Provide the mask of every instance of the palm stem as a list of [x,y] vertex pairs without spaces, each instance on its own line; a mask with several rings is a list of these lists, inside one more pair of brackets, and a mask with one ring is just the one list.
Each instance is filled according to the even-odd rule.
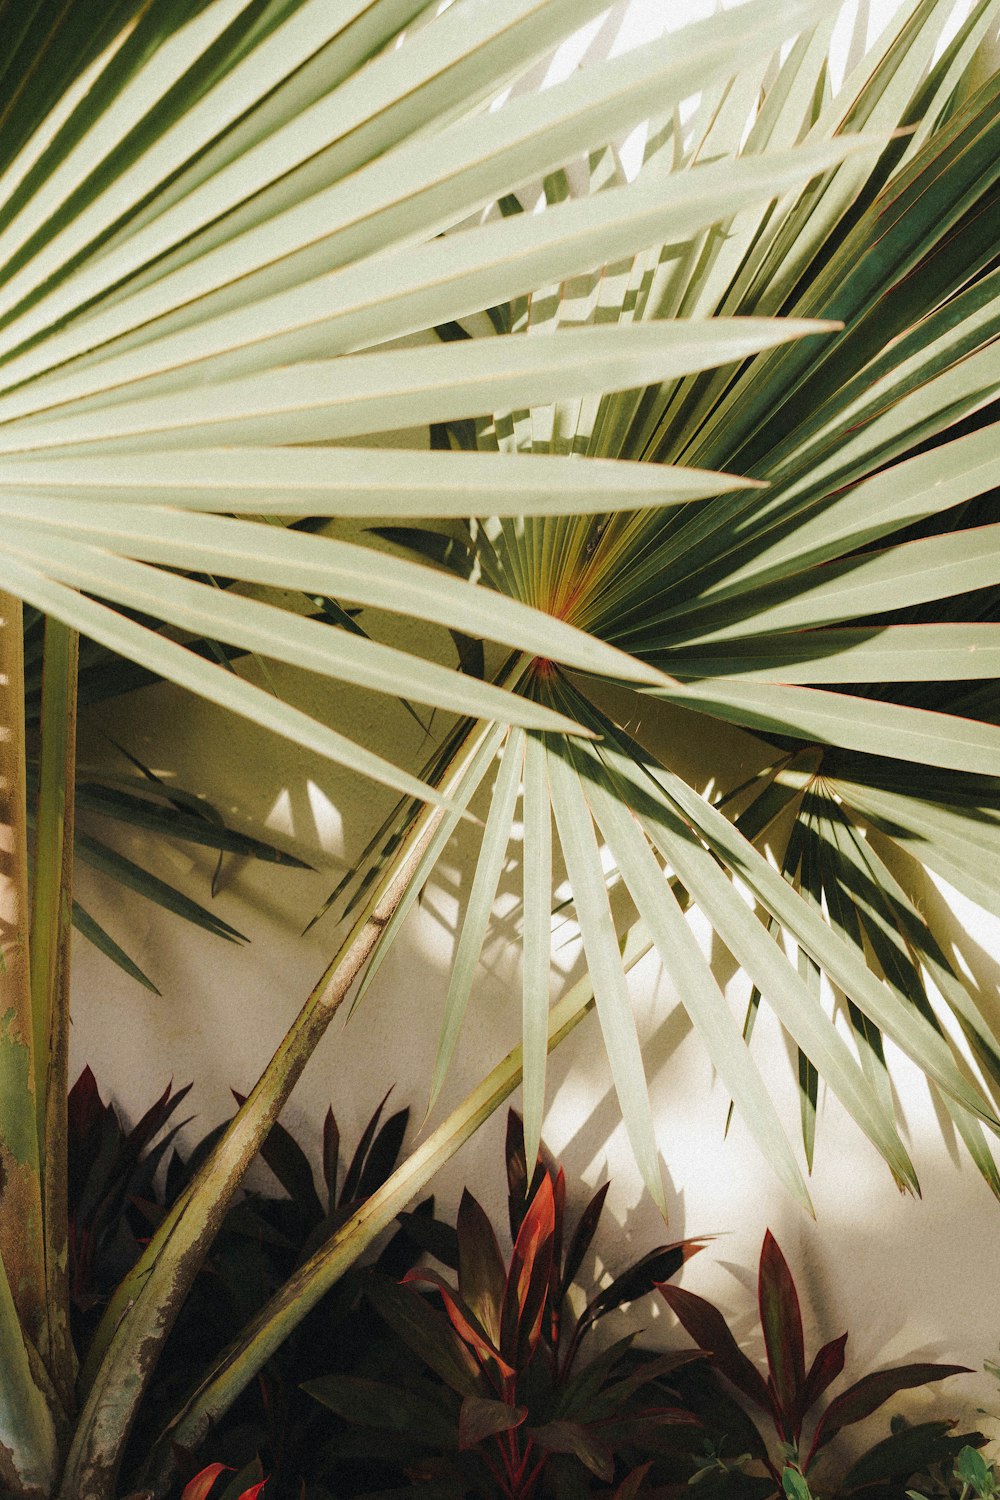
[[70,953],[72,928],[72,887],[78,635],[51,617],[45,623],[42,688],[39,784],[36,818],[31,933],[31,981],[39,1135],[43,1150],[43,1192],[46,1290],[50,1373],[64,1407],[72,1409],[76,1363],[70,1328],[68,1270],[67,1102],[68,1088]]
[[3,1186],[3,1213],[0,1217],[0,1253],[22,1328],[40,1349],[47,1347],[39,1138],[28,937],[28,874],[24,714],[22,609],[19,599],[0,592],[0,833],[5,851],[0,881],[0,1118],[0,1169]]

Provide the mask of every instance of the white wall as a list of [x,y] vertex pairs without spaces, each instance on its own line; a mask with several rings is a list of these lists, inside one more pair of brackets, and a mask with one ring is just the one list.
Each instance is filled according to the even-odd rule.
[[[914,1357],[953,1360],[981,1371],[936,1391],[898,1399],[892,1409],[950,1414],[998,1430],[974,1408],[1000,1409],[1000,1397],[980,1366],[997,1351],[998,1207],[939,1119],[923,1081],[903,1057],[891,1058],[906,1134],[923,1184],[923,1201],[900,1197],[876,1154],[831,1098],[822,1101],[813,1189],[818,1219],[814,1225],[783,1195],[739,1122],[723,1141],[726,1100],[655,962],[648,959],[633,980],[668,1186],[669,1232],[643,1196],[623,1137],[593,1016],[562,1047],[552,1063],[546,1142],[563,1159],[576,1197],[610,1173],[614,1181],[600,1254],[612,1271],[665,1237],[717,1232],[719,1239],[684,1271],[684,1283],[729,1309],[741,1336],[751,1331],[755,1264],[765,1226],[775,1231],[800,1282],[811,1345],[851,1328],[848,1373]],[[134,753],[210,799],[236,827],[272,838],[318,866],[314,874],[229,859],[216,909],[253,939],[247,948],[222,944],[81,872],[79,893],[162,985],[162,998],[150,997],[80,941],[75,951],[73,1069],[89,1063],[126,1112],[135,1115],[173,1078],[178,1084],[195,1079],[189,1141],[230,1112],[229,1087],[247,1090],[334,949],[334,931],[323,922],[305,938],[300,931],[384,814],[388,796],[166,686],[137,693],[114,711],[114,734]],[[346,1141],[353,1139],[387,1085],[421,1117],[447,977],[458,886],[469,859],[471,834],[463,834],[386,964],[369,999],[350,1025],[336,1019],[286,1112],[287,1124],[315,1150],[321,1114],[332,1100]],[[517,959],[509,928],[490,944],[440,1115],[514,1042],[519,1030]],[[396,705],[374,706],[350,689],[324,687],[317,697],[369,742],[415,762],[421,735]],[[452,1210],[464,1183],[500,1207],[502,1116],[497,1116],[437,1182],[439,1201]],[[956,916],[956,940],[987,993],[1000,980],[1000,923],[946,892]],[[119,847],[205,901],[213,860],[181,846],[154,848],[124,833]],[[783,1040],[764,1015],[754,1041],[791,1132],[796,1130],[797,1101]],[[104,734],[112,718],[99,706],[82,716],[82,756],[96,763],[115,763]],[[694,15],[695,5],[636,0],[629,8],[629,40],[661,18]],[[751,763],[752,741],[719,725],[716,749],[719,769]],[[646,1305],[641,1318],[680,1342],[665,1309]],[[570,944],[558,954],[568,976],[579,971],[577,950]],[[316,685],[302,677],[294,687],[315,708]],[[729,989],[740,1014],[747,987],[738,975]]]

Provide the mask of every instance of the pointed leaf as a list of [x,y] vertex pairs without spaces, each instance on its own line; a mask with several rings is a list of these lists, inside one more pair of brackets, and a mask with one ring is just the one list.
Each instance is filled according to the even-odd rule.
[[498,1242],[488,1216],[467,1189],[463,1193],[458,1212],[457,1227],[459,1291],[496,1347],[500,1345],[500,1320],[506,1285],[506,1271]]
[[517,1427],[527,1418],[528,1410],[526,1406],[506,1404],[496,1400],[473,1395],[463,1398],[460,1414],[458,1443],[460,1450],[467,1450],[477,1446],[488,1438]]
[[712,1355],[713,1366],[750,1401],[770,1413],[772,1404],[765,1381],[756,1367],[739,1348],[723,1317],[715,1307],[704,1299],[684,1289],[661,1284],[658,1289],[686,1330],[702,1350]]
[[800,1419],[799,1408],[805,1377],[803,1329],[798,1299],[791,1273],[773,1235],[769,1229],[765,1235],[759,1264],[758,1301],[770,1372],[781,1411],[787,1441],[796,1441]]
[[961,1373],[973,1373],[968,1367],[953,1365],[926,1363],[916,1363],[877,1372],[863,1378],[850,1387],[831,1402],[817,1426],[813,1442],[814,1453],[831,1440],[834,1435],[844,1427],[863,1420],[899,1391],[925,1385]]

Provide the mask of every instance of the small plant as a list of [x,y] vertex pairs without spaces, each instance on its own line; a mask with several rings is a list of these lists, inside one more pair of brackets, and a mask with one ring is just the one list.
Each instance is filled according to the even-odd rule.
[[[221,1474],[227,1471],[228,1466],[220,1463],[213,1463],[200,1471],[185,1487],[180,1500],[207,1500]],[[246,1488],[241,1488],[245,1475],[239,1474],[233,1482],[223,1491],[219,1493],[218,1500],[257,1500],[267,1481],[262,1479]]]
[[[711,1303],[689,1291],[663,1284],[658,1290],[701,1350],[712,1355],[705,1374],[714,1389],[694,1407],[708,1420],[738,1431],[738,1440],[767,1471],[767,1478],[749,1485],[730,1486],[764,1496],[777,1492],[792,1500],[813,1500],[813,1467],[836,1434],[870,1416],[900,1391],[929,1384],[969,1370],[957,1365],[914,1363],[874,1372],[853,1383],[821,1408],[819,1403],[845,1367],[846,1333],[822,1346],[807,1369],[799,1301],[789,1267],[772,1233],[766,1232],[759,1263],[758,1304],[767,1360],[766,1377],[740,1348],[721,1313]],[[954,1421],[940,1420],[911,1425],[894,1418],[890,1435],[861,1454],[838,1484],[823,1490],[842,1494],[887,1485],[902,1499],[902,1483],[927,1465],[952,1459],[964,1448],[986,1442],[980,1433],[953,1435]],[[750,1415],[727,1400],[717,1376],[733,1388],[750,1408],[765,1414],[777,1441],[770,1447]],[[695,1481],[707,1484],[743,1465],[702,1463]]]
[[908,1500],[995,1500],[1000,1493],[1000,1475],[995,1462],[989,1463],[975,1447],[965,1445],[951,1463],[938,1464],[932,1471],[918,1478],[919,1489],[907,1490]]
[[[564,1172],[541,1155],[529,1180],[520,1118],[510,1111],[506,1147],[509,1217],[513,1251],[506,1265],[493,1227],[478,1201],[466,1190],[458,1212],[455,1263],[458,1287],[430,1268],[411,1269],[399,1284],[383,1276],[372,1280],[367,1295],[408,1352],[439,1379],[432,1380],[408,1358],[396,1359],[391,1379],[334,1375],[309,1383],[305,1389],[363,1433],[345,1452],[371,1459],[370,1472],[381,1477],[390,1456],[411,1484],[432,1483],[436,1493],[494,1495],[510,1500],[529,1500],[538,1493],[586,1494],[596,1480],[628,1495],[637,1489],[661,1447],[674,1447],[669,1430],[700,1425],[662,1381],[697,1355],[692,1351],[655,1354],[634,1349],[634,1334],[626,1334],[586,1363],[579,1361],[583,1344],[599,1320],[623,1305],[640,1299],[677,1271],[705,1242],[691,1239],[655,1248],[593,1296],[576,1316],[567,1298],[593,1241],[608,1187],[599,1188],[568,1233]],[[415,1287],[428,1284],[442,1308]]]

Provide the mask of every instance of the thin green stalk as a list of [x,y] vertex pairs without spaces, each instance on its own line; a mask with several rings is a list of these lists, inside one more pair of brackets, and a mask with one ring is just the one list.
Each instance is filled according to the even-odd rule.
[[67,1124],[70,954],[72,927],[72,887],[78,635],[59,621],[46,619],[43,661],[38,795],[36,813],[31,929],[31,979],[36,1099],[43,1156],[43,1194],[46,1290],[50,1372],[64,1407],[72,1408],[76,1369],[70,1328],[68,1271]]
[[28,875],[25,760],[22,610],[20,600],[0,592],[0,839],[3,845],[3,865],[0,874],[0,1178],[3,1185],[3,1211],[0,1215],[0,1255],[20,1322],[26,1336],[42,1349],[47,1349],[44,1258],[36,1080],[33,1049],[28,932]]
[[[519,1043],[361,1206],[295,1273],[243,1331],[233,1347],[210,1372],[163,1435],[154,1459],[156,1485],[166,1484],[175,1446],[195,1449],[213,1422],[218,1420],[297,1325],[379,1235],[516,1088],[522,1077],[523,1048]],[[547,1047],[551,1052],[593,1008],[593,984],[586,975],[550,1011]],[[629,931],[623,956],[624,967],[631,968],[652,948],[641,922]]]
[[[421,812],[336,955],[329,964],[242,1108],[188,1189],[162,1223],[139,1262],[116,1290],[94,1339],[81,1375],[81,1388],[87,1392],[60,1488],[61,1500],[111,1500],[123,1445],[158,1354],[246,1171],[284,1105],[314,1049],[369,958],[382,931],[404,894],[425,848],[446,808],[427,806]],[[475,726],[446,771],[441,788],[445,795],[459,779],[490,724]]]

